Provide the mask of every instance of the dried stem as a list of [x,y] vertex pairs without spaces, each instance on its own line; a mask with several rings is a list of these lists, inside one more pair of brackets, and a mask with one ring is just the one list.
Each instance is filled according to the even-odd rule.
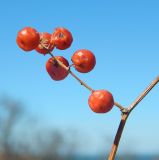
[[129,107],[125,109],[125,113],[124,110],[121,110],[123,113],[121,117],[121,120],[116,134],[113,145],[112,146],[111,150],[109,154],[108,160],[114,160],[115,158],[118,147],[121,137],[124,127],[129,115],[130,115],[130,113],[139,103],[152,89],[159,81],[159,76],[155,79],[151,82],[151,83],[139,96]]
[[90,91],[93,92],[94,90],[83,81],[74,74],[70,69],[70,67],[67,67],[60,61],[51,53],[49,53],[51,56],[52,57],[57,61],[59,65],[65,69],[78,81],[80,81],[78,82]]
[[122,114],[120,123],[118,128],[117,133],[115,137],[114,142],[112,146],[112,148],[108,158],[108,160],[114,160],[114,158],[115,158],[118,147],[122,133],[127,119],[129,114],[127,112],[126,114]]
[[[49,52],[50,56],[56,60],[60,66],[67,70],[70,74],[71,75],[82,85],[90,91],[93,92],[94,90],[83,81],[73,73],[70,69],[70,67],[67,67],[60,61],[49,51],[48,54]],[[126,110],[125,109],[124,107],[117,102],[114,102],[114,105],[120,109],[122,111]],[[70,65],[73,66],[73,65],[74,64]]]
[[[159,76],[158,76],[139,96],[128,108],[125,108],[117,102],[114,102],[114,105],[118,107],[122,113],[121,120],[115,137],[114,142],[112,146],[112,148],[109,155],[108,160],[114,160],[115,158],[118,147],[124,128],[125,125],[127,120],[130,113],[137,105],[151,90],[159,81]],[[82,85],[90,91],[93,92],[94,90],[83,81],[79,78],[70,70],[70,66],[68,67],[66,66],[60,61],[49,51],[49,53],[51,56],[51,57],[55,59],[60,66],[67,70],[70,74],[71,75]]]
[[84,82],[79,78],[70,70],[69,71],[69,72],[76,80],[80,82],[81,86],[82,85],[86,88],[92,92],[95,91],[93,89]]
[[141,100],[148,94],[159,81],[159,76],[155,78],[151,83],[140,95],[130,106],[128,109],[130,113],[133,109],[134,109]]
[[[114,105],[118,107],[122,113],[121,118],[121,120],[115,137],[114,142],[112,146],[111,150],[109,154],[108,160],[114,160],[116,155],[116,154],[119,144],[124,128],[125,125],[129,115],[130,115],[131,112],[142,100],[153,88],[159,81],[159,75],[158,77],[151,82],[151,83],[139,96],[128,108],[125,108],[117,102],[114,102]],[[79,78],[73,73],[70,69],[73,64],[72,65],[68,67],[67,67],[60,61],[48,50],[48,52],[51,56],[51,57],[55,59],[60,66],[67,70],[70,74],[71,75],[82,85],[90,91],[93,92],[94,90]],[[43,44],[41,45],[46,49],[48,49]]]
[[118,107],[122,112],[123,110],[124,112],[125,108],[117,102],[114,102],[114,105]]

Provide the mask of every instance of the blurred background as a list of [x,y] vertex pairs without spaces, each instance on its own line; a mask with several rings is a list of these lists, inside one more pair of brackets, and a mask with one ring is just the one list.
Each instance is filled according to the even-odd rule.
[[[16,37],[19,30],[26,26],[30,26],[35,28],[40,32],[47,32],[52,33],[54,29],[59,26],[66,27],[72,32],[74,40],[72,45],[69,49],[62,51],[58,50],[54,50],[54,55],[62,55],[70,61],[72,55],[76,50],[84,48],[91,50],[96,56],[97,64],[93,71],[87,74],[81,74],[73,70],[79,77],[95,89],[107,89],[113,94],[115,100],[125,106],[129,106],[159,73],[159,4],[158,0],[133,0],[128,1],[124,0],[117,1],[99,0],[90,1],[78,0],[57,1],[51,0],[38,0],[30,1],[16,0],[12,1],[6,0],[1,0],[0,7],[1,35],[0,42],[1,47],[0,56],[0,159],[5,160],[105,160],[111,148],[121,116],[118,108],[114,107],[111,112],[104,114],[96,114],[91,111],[88,105],[88,98],[90,93],[70,76],[64,80],[59,82],[53,81],[46,72],[45,64],[49,57],[48,55],[43,56],[33,51],[29,52],[25,52],[18,48],[16,41]],[[139,160],[155,160],[159,159],[159,142],[158,138],[159,132],[158,119],[159,109],[159,89],[157,85],[133,112],[128,121],[124,130],[117,154],[117,159],[126,160],[132,159]]]

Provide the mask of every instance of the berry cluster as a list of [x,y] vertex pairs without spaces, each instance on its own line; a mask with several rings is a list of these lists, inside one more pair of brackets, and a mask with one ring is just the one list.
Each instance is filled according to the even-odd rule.
[[71,59],[72,63],[70,66],[68,60],[62,56],[54,56],[51,52],[56,48],[60,50],[64,50],[70,47],[73,41],[73,38],[71,32],[65,28],[60,27],[56,28],[52,34],[45,32],[40,33],[35,29],[31,27],[25,27],[18,32],[16,40],[17,43],[20,48],[25,51],[30,51],[35,50],[39,53],[44,55],[48,54],[52,56],[51,57],[46,63],[46,69],[48,73],[52,79],[57,81],[65,79],[68,75],[69,74],[70,74],[75,78],[83,85],[92,92],[88,100],[88,103],[93,112],[100,113],[105,113],[111,110],[114,104],[114,100],[112,95],[109,91],[105,90],[95,90],[91,89],[88,85],[81,80],[71,71],[71,67],[73,67],[79,72],[83,73],[87,73],[91,71],[95,66],[96,62],[96,59],[94,55],[90,50],[84,49],[77,50],[72,56]]

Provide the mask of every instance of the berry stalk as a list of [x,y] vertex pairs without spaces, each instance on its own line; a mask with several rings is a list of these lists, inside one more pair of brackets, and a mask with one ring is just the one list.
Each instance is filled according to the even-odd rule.
[[[70,73],[72,77],[73,77],[82,85],[91,92],[92,92],[95,90],[93,89],[87,84],[83,81],[71,71],[70,67],[67,67],[60,61],[48,50],[48,53],[51,57],[55,59],[58,64]],[[114,105],[119,108],[122,113],[125,109],[124,107],[117,102],[114,102]],[[47,49],[44,45],[43,47]]]
[[49,55],[56,60],[57,63],[71,74],[76,80],[80,82],[81,86],[82,85],[90,91],[93,92],[94,90],[83,81],[74,74],[70,69],[70,67],[67,67],[60,61],[50,52],[49,51]]

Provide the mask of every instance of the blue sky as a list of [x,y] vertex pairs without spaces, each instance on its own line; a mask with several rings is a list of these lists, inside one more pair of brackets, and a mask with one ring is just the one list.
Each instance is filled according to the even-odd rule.
[[[106,89],[112,92],[116,101],[127,107],[159,73],[158,69],[159,65],[159,1],[155,0],[133,0],[128,1],[124,0],[117,1],[99,0],[89,1],[79,0],[75,1],[71,0],[64,1],[44,0],[33,0],[24,1],[16,0],[12,1],[6,0],[1,0],[0,11],[1,30],[0,31],[1,35],[0,42],[1,46],[0,61],[0,92],[21,100],[26,106],[26,110],[40,119],[41,123],[50,126],[55,126],[61,128],[66,128],[70,127],[75,128],[80,132],[92,135],[92,147],[85,149],[92,153],[100,146],[102,141],[101,136],[110,136],[112,142],[120,119],[120,113],[116,107],[109,113],[103,115],[94,113],[89,109],[87,100],[90,93],[70,76],[63,81],[57,82],[51,80],[45,69],[45,64],[49,56],[42,56],[34,51],[26,53],[18,48],[15,41],[17,33],[20,29],[26,26],[31,26],[35,28],[40,32],[52,32],[54,28],[60,26],[68,28],[73,34],[74,40],[71,48],[64,51],[54,50],[55,55],[63,55],[70,61],[71,56],[76,50],[84,48],[91,50],[95,54],[97,62],[95,69],[91,72],[87,74],[81,74],[76,72],[78,76],[89,84],[93,89]],[[146,153],[159,153],[159,143],[158,139],[159,129],[158,125],[159,101],[159,89],[157,85],[152,92],[145,98],[133,112],[126,126],[120,146],[119,152],[124,152],[126,146],[131,146],[133,152]],[[106,144],[107,150],[111,148],[110,144]]]

